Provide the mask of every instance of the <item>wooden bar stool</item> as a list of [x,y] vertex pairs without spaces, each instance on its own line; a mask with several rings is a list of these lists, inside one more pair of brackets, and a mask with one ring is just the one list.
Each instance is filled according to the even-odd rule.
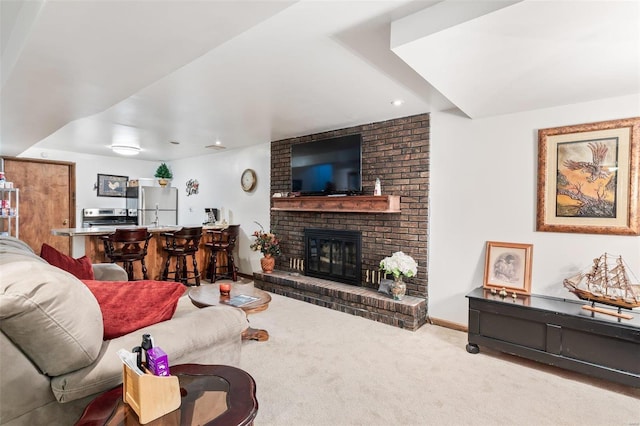
[[143,228],[127,229],[122,228],[116,229],[113,234],[99,237],[103,240],[106,256],[112,263],[121,262],[128,275],[128,281],[134,280],[133,267],[133,262],[140,261],[144,280],[148,279],[145,261],[149,240],[152,234],[147,231],[147,228]]
[[[197,263],[196,254],[199,248],[199,244],[202,234],[202,227],[184,227],[178,231],[161,233],[165,238],[165,245],[162,249],[167,253],[167,257],[162,276],[162,280],[168,280],[169,275],[173,275],[173,279],[185,285],[189,285],[189,279],[194,279],[196,287],[200,285],[200,274]],[[187,256],[191,256],[193,269],[189,271],[187,265]],[[171,258],[175,258],[175,270],[170,270]]]
[[[207,233],[211,235],[211,240],[204,244],[210,250],[209,257],[209,263],[207,271],[207,276],[212,283],[219,279],[226,278],[230,278],[234,281],[237,281],[237,274],[238,268],[235,266],[233,253],[239,234],[239,229],[240,225],[231,225],[223,230],[208,230]],[[218,266],[217,263],[218,253],[223,253],[226,257],[226,266],[222,265]],[[226,268],[226,273],[222,275],[218,275],[218,268]]]

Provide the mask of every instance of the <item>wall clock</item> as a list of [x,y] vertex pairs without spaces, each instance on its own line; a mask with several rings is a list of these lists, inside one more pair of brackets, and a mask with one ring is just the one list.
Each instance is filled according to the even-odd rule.
[[254,190],[257,183],[257,179],[256,172],[252,169],[247,169],[242,172],[241,178],[241,187],[245,192],[249,192]]

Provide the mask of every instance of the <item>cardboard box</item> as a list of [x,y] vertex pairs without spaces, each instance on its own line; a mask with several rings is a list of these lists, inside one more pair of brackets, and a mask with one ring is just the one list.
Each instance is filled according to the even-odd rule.
[[159,376],[170,376],[168,357],[166,353],[162,349],[158,347],[152,347],[146,351],[147,359],[147,367],[150,372],[154,375]]

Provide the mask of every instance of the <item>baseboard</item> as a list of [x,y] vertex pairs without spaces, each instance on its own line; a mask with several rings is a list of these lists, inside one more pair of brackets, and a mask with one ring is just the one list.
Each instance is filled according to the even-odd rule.
[[430,317],[427,318],[428,323],[435,325],[441,326],[447,328],[453,329],[459,331],[466,332],[464,333],[468,332],[468,327],[462,324],[457,323],[446,320]]

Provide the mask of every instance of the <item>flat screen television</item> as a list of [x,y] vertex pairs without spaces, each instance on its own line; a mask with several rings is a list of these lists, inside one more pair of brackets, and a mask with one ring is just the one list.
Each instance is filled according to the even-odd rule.
[[291,156],[292,192],[298,192],[302,195],[320,195],[361,194],[362,190],[361,179],[361,151],[362,137],[360,133],[352,135],[292,145]]

